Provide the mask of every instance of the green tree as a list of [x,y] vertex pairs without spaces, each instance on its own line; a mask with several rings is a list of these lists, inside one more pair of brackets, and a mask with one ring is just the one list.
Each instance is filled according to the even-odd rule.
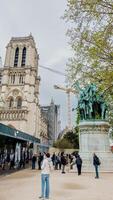
[[67,8],[64,15],[64,18],[71,23],[70,28],[67,33],[70,38],[70,44],[74,52],[74,57],[69,59],[68,65],[68,69],[67,69],[70,81],[73,83],[77,80],[83,84],[91,82],[95,82],[98,86],[100,90],[104,92],[105,97],[109,99],[109,101],[113,101],[113,0],[67,0]]
[[75,128],[74,131],[68,131],[64,136],[62,139],[58,139],[53,145],[55,147],[62,149],[68,149],[73,148],[78,149],[79,147],[79,139],[78,132],[78,128]]
[[67,132],[64,136],[64,139],[68,140],[73,146],[76,150],[77,149],[79,148],[79,141],[78,128],[77,127],[73,130],[75,131],[71,131]]
[[67,139],[63,138],[62,139],[58,139],[55,143],[54,141],[53,147],[55,147],[61,149],[70,149],[74,148],[72,143],[70,143]]

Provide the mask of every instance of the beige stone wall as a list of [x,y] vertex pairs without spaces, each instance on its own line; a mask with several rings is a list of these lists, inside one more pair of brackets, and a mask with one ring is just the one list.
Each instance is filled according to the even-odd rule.
[[[25,121],[1,121],[0,119],[0,123],[2,123],[9,126],[13,127],[21,131],[26,133],[27,131],[27,122]],[[28,133],[30,134],[29,131]]]

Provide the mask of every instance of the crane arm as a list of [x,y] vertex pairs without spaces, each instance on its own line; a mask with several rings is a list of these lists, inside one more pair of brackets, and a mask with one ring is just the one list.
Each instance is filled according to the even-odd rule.
[[58,85],[54,85],[54,88],[56,89],[65,90],[63,91],[67,92],[67,89],[64,87]]
[[71,93],[69,92],[76,93],[77,93],[76,90],[75,90],[72,88],[68,88],[57,85],[54,85],[55,90],[56,89],[59,89],[65,91],[67,93]]
[[68,76],[66,74],[57,70],[55,70],[51,68],[40,65],[39,66],[39,67],[50,71],[58,74],[64,76]]

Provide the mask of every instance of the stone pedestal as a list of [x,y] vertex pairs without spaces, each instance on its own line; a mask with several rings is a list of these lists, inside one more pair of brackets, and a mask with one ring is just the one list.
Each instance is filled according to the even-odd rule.
[[95,152],[100,159],[101,163],[100,167],[100,171],[107,172],[113,172],[113,155],[110,150],[110,147],[108,135],[109,127],[109,123],[105,121],[81,121],[79,125],[79,131],[80,131],[79,135],[79,139],[80,149],[79,153],[83,161],[83,171],[90,172],[90,171],[94,171],[93,160],[93,153]]

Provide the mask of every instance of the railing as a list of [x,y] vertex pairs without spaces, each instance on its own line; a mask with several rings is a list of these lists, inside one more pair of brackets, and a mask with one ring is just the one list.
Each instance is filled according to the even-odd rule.
[[5,121],[3,120],[7,121],[6,120],[10,121],[15,120],[27,120],[27,118],[28,110],[24,110],[20,109],[21,110],[17,109],[12,109],[14,110],[0,110],[0,120]]

